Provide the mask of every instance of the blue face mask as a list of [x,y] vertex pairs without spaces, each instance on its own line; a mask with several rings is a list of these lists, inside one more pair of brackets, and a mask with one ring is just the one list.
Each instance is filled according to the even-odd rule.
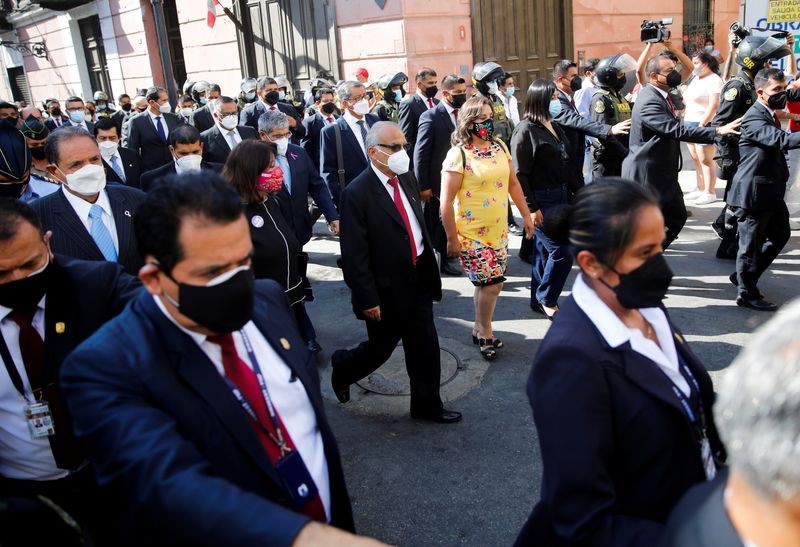
[[558,99],[550,100],[549,109],[550,114],[553,118],[557,117],[562,111],[562,107],[561,103]]
[[513,96],[515,92],[515,87],[511,86],[510,86],[505,89],[505,93],[506,97],[510,97],[509,98]]
[[704,49],[705,49],[705,51],[710,53],[711,51],[712,53],[714,45],[706,45]]
[[81,110],[82,111],[76,111],[70,112],[70,120],[73,122],[78,124],[84,122],[85,118],[85,112]]
[[199,102],[201,105],[205,106],[207,103],[207,101],[205,97],[200,97]]
[[403,94],[401,90],[396,90],[392,93],[394,93],[395,102],[399,102],[398,103],[402,100],[403,96]]
[[284,100],[286,96],[286,93],[283,91],[279,91],[278,98],[280,101]]
[[247,93],[245,96],[246,100],[249,101],[253,101],[255,98],[255,93]]

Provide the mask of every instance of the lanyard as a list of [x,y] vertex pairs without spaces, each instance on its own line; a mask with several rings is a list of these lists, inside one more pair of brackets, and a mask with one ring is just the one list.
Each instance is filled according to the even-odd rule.
[[283,435],[282,430],[263,375],[249,339],[245,332],[239,331],[243,341],[249,358],[251,362],[259,384],[260,389],[276,434],[274,434],[261,423],[254,409],[244,396],[240,390],[229,378],[225,377],[226,382],[243,409],[248,414],[279,448],[281,457],[291,453],[292,449],[288,446]]
[[699,384],[690,369],[689,369],[676,347],[676,351],[680,368],[683,372],[685,377],[689,379],[698,395],[698,403],[700,413],[698,417],[693,410],[688,397],[671,381],[673,391],[679,400],[683,409],[692,425],[699,430],[701,438],[706,438],[706,429],[705,413]]
[[[33,394],[29,394],[25,388],[23,381],[15,364],[11,356],[10,352],[1,332],[0,335],[0,355],[4,363],[12,383],[21,396],[30,403],[34,400]],[[33,384],[33,379],[29,379]]]

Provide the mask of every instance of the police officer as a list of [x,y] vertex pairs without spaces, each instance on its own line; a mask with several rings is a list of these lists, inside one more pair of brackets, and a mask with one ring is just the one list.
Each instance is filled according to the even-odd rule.
[[107,94],[103,91],[96,91],[93,96],[93,100],[95,104],[96,108],[96,113],[99,118],[109,118],[112,116],[113,112],[109,106],[109,98]]
[[248,105],[254,102],[257,98],[256,90],[257,86],[257,78],[248,77],[243,79],[240,84],[240,92],[237,101],[239,109],[242,110]]
[[282,96],[279,101],[290,105],[294,107],[298,114],[298,119],[302,119],[305,108],[304,102],[294,98],[293,90],[290,82],[286,76],[276,76],[275,79],[277,83],[279,92]]
[[384,74],[380,77],[377,85],[379,94],[381,98],[373,110],[373,113],[377,115],[381,121],[390,121],[395,123],[399,123],[399,106],[400,102],[405,95],[403,87],[408,81],[407,75],[402,72]]
[[[618,54],[602,59],[595,68],[595,78],[600,88],[592,95],[589,112],[593,121],[611,126],[627,121],[631,118],[631,105],[620,93],[626,84],[626,72],[636,69],[636,62],[629,54]],[[604,142],[594,138],[592,146],[593,172],[593,178],[608,176],[620,176],[623,161],[628,152],[628,135],[624,134],[614,137],[609,137]]]
[[502,80],[505,73],[504,69],[498,64],[494,62],[476,63],[473,72],[473,84],[478,90],[473,96],[489,99],[493,112],[494,135],[502,139],[505,144],[509,146],[513,128],[513,122],[507,116],[504,104],[500,96],[498,80]]
[[202,107],[206,106],[208,98],[207,97],[210,91],[210,84],[204,80],[200,80],[193,84],[191,88],[191,94],[195,102],[195,108],[198,109]]
[[[774,37],[756,36],[747,36],[741,42],[736,53],[735,61],[741,68],[740,73],[726,82],[721,91],[719,108],[711,123],[712,126],[719,127],[743,116],[757,100],[757,93],[753,82],[756,74],[761,68],[768,66],[771,59],[779,59],[792,53],[786,43]],[[717,153],[715,159],[717,166],[717,176],[727,181],[724,196],[726,200],[739,164],[739,138],[736,134],[716,139]],[[722,240],[716,253],[717,258],[728,259],[735,259],[738,249],[735,221],[731,215],[725,214],[728,210],[727,205],[711,226]]]

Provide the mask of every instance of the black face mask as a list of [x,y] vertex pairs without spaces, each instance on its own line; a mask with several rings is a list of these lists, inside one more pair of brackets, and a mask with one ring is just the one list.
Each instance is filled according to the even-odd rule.
[[121,108],[124,112],[128,112],[131,111],[132,107],[132,106],[129,102],[128,104],[122,105],[121,104]]
[[467,98],[465,93],[459,94],[450,95],[451,99],[450,105],[455,109],[460,109],[463,105],[466,102]]
[[168,275],[179,287],[178,302],[164,295],[185,316],[214,333],[229,333],[239,330],[252,318],[254,303],[254,275],[252,269],[237,269],[232,276],[225,278],[232,273],[227,272],[211,281],[212,285],[193,285],[180,282]]
[[8,118],[4,118],[0,119],[0,124],[8,128],[16,128],[18,119],[16,118],[10,117],[6,117]]
[[265,99],[268,104],[275,105],[279,100],[279,92],[275,90],[269,92],[265,95]]
[[627,80],[626,75],[624,75],[618,78],[616,83],[614,86],[615,91],[620,92],[625,86],[627,82]]
[[51,117],[61,117],[62,115],[62,110],[61,112],[60,108],[54,108],[51,112]]
[[677,70],[673,70],[665,77],[667,86],[671,88],[677,88],[681,84],[682,80],[681,74]]
[[580,76],[576,76],[571,80],[570,84],[570,88],[571,88],[573,92],[576,92],[582,88],[582,79]]
[[333,103],[326,103],[320,106],[321,110],[324,114],[331,115],[335,110],[335,104]]
[[434,98],[438,92],[438,87],[436,86],[432,86],[425,89],[425,96],[428,98]]
[[0,305],[14,310],[29,311],[35,309],[47,290],[51,276],[52,268],[48,258],[48,264],[40,271],[18,280],[0,284]]
[[670,285],[673,274],[664,257],[663,252],[652,256],[640,266],[627,274],[621,274],[609,266],[607,266],[619,276],[619,284],[613,288],[600,278],[600,281],[615,293],[620,304],[627,309],[634,309],[658,307],[664,298]]
[[788,95],[786,91],[781,91],[769,97],[767,101],[769,107],[774,110],[782,110],[786,107],[788,99]]
[[47,158],[44,151],[44,146],[36,146],[34,147],[30,147],[29,150],[33,158],[39,160],[43,160]]
[[27,186],[29,179],[24,180],[26,181],[20,182],[16,182],[10,183],[4,182],[0,182],[0,198],[12,198],[16,199],[20,197],[24,191]]

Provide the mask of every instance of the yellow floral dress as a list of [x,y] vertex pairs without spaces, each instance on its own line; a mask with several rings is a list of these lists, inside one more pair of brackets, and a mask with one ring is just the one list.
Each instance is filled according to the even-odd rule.
[[508,224],[507,220],[510,165],[510,154],[500,141],[490,142],[488,148],[476,148],[471,145],[451,147],[443,163],[443,171],[461,173],[463,177],[461,187],[454,201],[455,216],[461,250],[460,261],[471,282],[476,285],[488,285],[504,281],[508,254]]

